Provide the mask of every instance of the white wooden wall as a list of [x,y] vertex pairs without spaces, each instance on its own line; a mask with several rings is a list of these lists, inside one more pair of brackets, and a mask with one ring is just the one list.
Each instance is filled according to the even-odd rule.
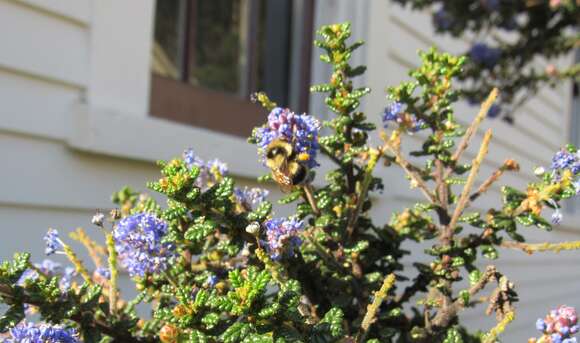
[[[90,227],[88,223],[95,209],[110,207],[109,194],[126,184],[142,190],[145,182],[159,177],[153,161],[158,158],[170,158],[189,145],[198,150],[204,158],[218,157],[228,162],[233,172],[247,180],[264,171],[254,160],[256,152],[241,139],[194,128],[188,128],[148,117],[149,61],[154,0],[0,0],[0,261],[20,250],[34,251],[33,260],[38,261],[44,258],[42,236],[49,226],[68,232],[78,226]],[[345,20],[352,20],[356,38],[365,38],[369,44],[358,51],[354,61],[368,65],[370,71],[358,81],[374,88],[364,105],[366,113],[377,120],[385,105],[384,88],[407,79],[406,70],[418,64],[417,49],[435,45],[452,52],[462,52],[466,45],[432,35],[429,16],[404,11],[385,0],[320,0],[317,6],[317,25]],[[483,125],[494,129],[492,152],[482,172],[487,175],[507,157],[515,158],[522,164],[522,173],[505,177],[503,181],[521,186],[533,179],[532,168],[537,165],[547,165],[551,156],[567,138],[568,88],[545,91],[517,114],[515,126],[509,126],[500,121],[492,121]],[[534,321],[549,308],[562,303],[580,306],[576,291],[580,282],[580,271],[576,268],[580,255],[572,253],[537,255],[530,259],[518,252],[507,252],[500,268],[517,283],[522,298],[517,321],[510,326],[504,342],[523,341],[534,334]],[[389,168],[385,173],[386,199],[375,207],[374,215],[379,222],[388,220],[392,210],[411,204],[420,199],[418,193],[408,189],[401,174]],[[533,229],[527,232],[533,241],[580,239],[574,218],[567,218],[564,225],[548,235]],[[482,309],[465,314],[469,324],[486,329],[492,326],[492,320],[482,320]],[[319,83],[327,78],[329,70],[319,63],[316,50],[313,55],[313,79]],[[478,206],[483,208],[497,203],[499,194],[496,186]],[[458,116],[466,124],[474,116],[475,108],[459,107]],[[313,98],[311,112],[324,118],[326,111]],[[405,141],[410,147],[421,139],[418,135]],[[413,258],[421,256],[420,249],[414,248]],[[473,147],[465,157],[474,157]]]

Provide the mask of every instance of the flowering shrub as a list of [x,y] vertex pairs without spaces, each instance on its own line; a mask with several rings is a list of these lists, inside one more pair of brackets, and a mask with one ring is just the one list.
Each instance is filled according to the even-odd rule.
[[[508,159],[478,187],[475,181],[493,135],[487,131],[475,159],[466,163],[462,156],[499,93],[492,90],[472,124],[465,129],[456,121],[453,106],[460,94],[452,84],[461,75],[467,59],[431,50],[421,53],[422,65],[411,72],[412,80],[388,90],[390,100],[382,117],[385,128],[380,146],[371,145],[368,139],[376,127],[359,109],[360,99],[371,90],[353,87],[352,78],[364,72],[364,68],[349,65],[350,54],[363,43],[348,44],[350,29],[348,23],[321,27],[316,45],[324,50],[321,60],[333,66],[329,83],[313,86],[312,91],[327,93],[326,103],[335,116],[321,124],[315,117],[278,107],[263,94],[254,96],[269,112],[266,124],[253,131],[250,142],[255,144],[266,175],[260,180],[277,182],[286,193],[281,204],[296,204],[292,217],[275,218],[265,190],[236,187],[224,163],[216,160],[206,162],[189,149],[181,157],[160,164],[161,178],[147,187],[167,197],[167,204],[159,204],[152,198],[125,188],[112,196],[117,207],[108,214],[97,213],[90,222],[105,236],[105,246],[98,245],[80,228],[69,237],[84,244],[93,262],[81,262],[65,238],[52,229],[45,236],[47,254],[65,254],[72,266],[65,269],[49,260],[36,265],[25,252],[0,265],[0,300],[9,307],[0,319],[0,331],[5,342],[443,342],[495,342],[515,315],[513,304],[518,300],[515,285],[491,263],[480,269],[479,259],[497,260],[500,248],[518,249],[529,253],[578,249],[580,242],[528,244],[520,231],[521,226],[550,230],[552,223],[543,217],[551,207],[552,221],[560,221],[560,202],[579,193],[580,153],[571,145],[556,153],[551,166],[535,170],[538,180],[523,190],[502,186],[501,206],[480,212],[471,205],[506,173],[518,171],[518,163]],[[394,215],[388,224],[378,224],[368,215],[375,198],[394,181],[377,178],[379,166],[403,169],[413,191],[420,193],[424,200]],[[575,342],[577,319],[574,309],[562,306],[535,324],[543,335],[536,342]],[[483,303],[477,296],[487,292],[485,313],[495,315],[499,323],[487,332],[470,332],[460,324],[462,310]],[[424,242],[430,263],[415,262],[416,277],[408,281],[400,259],[410,253],[401,247],[407,241]],[[117,282],[121,272],[129,273],[139,293],[134,299],[124,299]],[[425,143],[406,157],[401,150],[410,134],[420,134]],[[320,163],[333,165],[324,178],[316,175]],[[148,307],[150,315],[140,316],[136,305]]]
[[[433,26],[437,33],[463,39],[471,42],[471,46],[466,53],[470,58],[460,78],[464,80],[463,90],[468,97],[477,101],[482,100],[495,87],[502,90],[501,98],[494,107],[490,117],[500,116],[509,122],[513,121],[513,112],[527,100],[531,99],[543,86],[555,86],[562,80],[570,79],[577,80],[580,72],[580,63],[564,68],[554,64],[557,58],[572,55],[577,47],[579,37],[576,30],[580,11],[580,0],[511,1],[505,0],[462,0],[458,1],[438,0],[394,0],[394,2],[419,10],[430,9],[433,13]],[[548,62],[544,67],[539,67],[538,60]]]

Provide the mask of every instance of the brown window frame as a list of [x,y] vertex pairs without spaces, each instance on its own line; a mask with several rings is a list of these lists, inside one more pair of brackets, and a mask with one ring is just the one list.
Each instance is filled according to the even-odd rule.
[[[208,129],[237,136],[246,137],[250,134],[253,127],[264,120],[264,109],[249,100],[251,94],[257,91],[257,59],[254,52],[257,50],[258,0],[248,0],[249,10],[249,20],[247,45],[244,50],[248,52],[247,56],[249,64],[244,84],[240,85],[243,93],[239,95],[211,90],[200,86],[190,85],[187,81],[191,66],[195,64],[195,26],[192,19],[196,17],[196,2],[201,0],[186,0],[185,18],[186,24],[185,40],[182,55],[183,67],[178,80],[152,73],[150,99],[150,110],[151,116],[189,125]],[[298,112],[305,112],[308,108],[310,76],[310,62],[312,50],[312,37],[314,17],[314,0],[302,0],[302,7],[300,13],[303,29],[298,46],[293,46],[300,49],[300,59],[293,63],[299,63],[299,74],[298,81],[300,92],[294,110]]]

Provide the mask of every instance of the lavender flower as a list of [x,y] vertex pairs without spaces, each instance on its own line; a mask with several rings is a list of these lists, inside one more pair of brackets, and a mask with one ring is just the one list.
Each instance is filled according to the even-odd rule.
[[299,247],[303,241],[299,238],[299,234],[303,227],[303,222],[294,218],[274,218],[276,219],[271,219],[265,222],[267,241],[266,242],[271,258],[275,260],[280,258],[287,252],[293,252],[295,248]]
[[[77,275],[75,268],[71,267],[66,267],[63,273],[62,265],[49,259],[45,259],[42,263],[34,265],[36,269],[48,277],[60,277],[59,283],[59,287],[63,292],[69,289],[73,278]],[[27,269],[20,278],[17,282],[17,284],[23,286],[27,280],[36,280],[39,276],[38,272],[33,269]]]
[[553,157],[551,167],[555,170],[573,169],[573,173],[576,175],[580,168],[578,161],[577,156],[571,153],[566,150],[562,149],[556,153]]
[[497,104],[493,104],[489,109],[487,116],[490,118],[494,118],[498,117],[501,113],[501,106]]
[[244,187],[244,189],[238,188],[234,188],[234,195],[237,201],[241,203],[245,208],[250,209],[254,206],[264,202],[270,191],[264,189],[258,188],[252,188]]
[[265,162],[265,151],[267,146],[275,139],[283,139],[291,143],[297,153],[307,154],[308,158],[305,162],[311,168],[317,166],[316,157],[318,149],[319,151],[318,136],[320,128],[320,124],[318,120],[311,116],[305,114],[299,115],[287,109],[277,107],[272,110],[268,116],[268,122],[262,127],[255,130],[255,138],[257,139],[259,152],[261,156],[262,161]]
[[95,274],[102,278],[106,279],[110,279],[111,275],[111,272],[109,268],[103,267],[99,267],[95,270]]
[[219,280],[217,276],[213,275],[209,275],[207,279],[205,284],[206,284],[208,288],[212,288],[217,284],[218,280]]
[[59,281],[59,288],[64,291],[69,289],[75,276],[77,275],[76,269],[72,267],[66,267],[61,279]]
[[62,266],[61,264],[49,259],[45,259],[39,264],[35,264],[35,267],[45,274],[49,276],[53,276],[58,275],[60,274],[62,270]]
[[3,342],[10,343],[76,343],[80,342],[78,334],[75,329],[69,328],[65,328],[59,325],[50,325],[43,323],[44,324],[35,325],[32,323],[21,323],[10,330],[10,337]]
[[539,318],[536,322],[536,329],[543,333],[543,337],[548,340],[545,342],[560,343],[577,343],[576,338],[571,337],[579,331],[577,314],[574,308],[563,305],[558,308],[550,311],[550,313],[543,319]]
[[388,126],[388,122],[391,121],[396,121],[399,119],[399,115],[403,112],[403,104],[395,101],[395,102],[390,103],[385,109],[382,118],[383,123],[385,128]]
[[551,219],[552,223],[556,225],[559,225],[561,222],[563,218],[563,216],[559,209],[560,208],[556,208],[554,213],[552,214]]
[[196,180],[195,185],[203,190],[205,190],[217,183],[224,177],[228,175],[229,171],[227,165],[219,160],[215,159],[206,162],[197,156],[192,149],[186,149],[183,153],[183,159],[188,168],[197,167],[199,170],[199,175]]
[[44,238],[46,245],[45,253],[48,255],[51,255],[55,253],[64,247],[64,245],[60,239],[59,240],[59,235],[57,230],[53,229],[49,229]]
[[495,48],[490,47],[484,43],[475,43],[471,48],[469,52],[470,57],[475,63],[483,66],[490,69],[494,67],[500,59],[501,55],[501,49]]
[[415,115],[404,112],[403,108],[403,104],[395,101],[388,105],[383,112],[382,119],[384,127],[387,128],[390,121],[395,122],[410,132],[416,132],[424,128],[425,124],[423,120],[417,118]]
[[448,30],[453,26],[454,22],[454,19],[452,15],[444,9],[442,8],[440,9],[434,13],[433,18],[433,23],[436,29],[446,31],[444,30]]
[[161,242],[163,237],[168,231],[168,224],[149,213],[139,213],[134,215],[124,218],[118,223],[113,233],[115,241],[115,247],[119,255],[121,263],[128,271],[131,276],[143,276],[147,273],[157,273],[165,270],[169,262],[175,254],[173,244]]

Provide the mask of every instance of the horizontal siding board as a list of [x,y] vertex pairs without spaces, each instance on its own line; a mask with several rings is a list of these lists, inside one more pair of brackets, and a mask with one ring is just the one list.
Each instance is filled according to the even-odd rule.
[[[11,2],[0,1],[0,45],[2,49],[0,53],[0,67],[19,70],[46,78],[50,78],[83,87],[87,82],[88,64],[89,34],[87,29],[65,22]],[[14,32],[18,33],[16,40]]]
[[3,159],[3,167],[0,173],[0,202],[31,204],[85,209],[106,208],[111,206],[109,200],[112,193],[127,184],[138,190],[145,190],[145,182],[157,179],[159,175],[156,167],[151,163],[146,163],[82,153],[72,151],[59,142],[12,134],[0,133],[0,155]]
[[28,6],[39,11],[58,17],[64,20],[70,21],[79,25],[86,26],[90,24],[91,10],[91,0],[7,0],[26,6]]
[[2,100],[0,104],[0,130],[18,132],[55,139],[64,139],[67,135],[70,109],[74,103],[78,102],[81,96],[81,89],[63,86],[62,84],[49,82],[5,71],[0,70],[0,96]]

